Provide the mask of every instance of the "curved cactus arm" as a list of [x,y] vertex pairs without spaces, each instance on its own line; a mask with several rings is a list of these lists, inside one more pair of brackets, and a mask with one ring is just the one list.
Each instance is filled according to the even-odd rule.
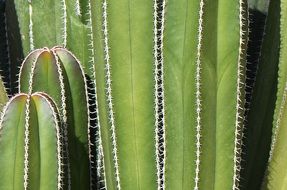
[[16,189],[23,189],[24,185],[24,139],[25,113],[27,96],[20,94],[11,98],[4,108],[1,116],[0,129],[0,148],[1,152],[0,163],[2,170],[7,172],[0,172],[0,185],[1,189],[13,189],[9,187],[13,187]]
[[[45,50],[43,49],[37,49],[28,54],[27,56],[24,60],[22,64],[20,69],[18,83],[18,87],[19,93],[22,92],[29,92],[30,84],[29,82],[32,74],[31,74],[33,69],[34,69],[36,63],[40,54]],[[27,82],[24,82],[25,81]]]
[[[30,103],[29,130],[31,131],[29,137],[29,150],[30,152],[28,158],[30,163],[29,166],[29,172],[28,176],[29,180],[29,189],[40,189],[46,190],[51,189],[62,189],[63,185],[63,150],[62,137],[60,133],[60,121],[58,115],[58,111],[55,104],[46,94],[40,93],[35,93],[31,95]],[[32,188],[32,182],[35,186]]]
[[90,184],[89,167],[89,149],[88,128],[90,124],[88,107],[87,86],[85,76],[78,60],[69,52],[62,48],[56,47],[50,50],[48,49],[42,49],[36,60],[32,63],[26,60],[23,64],[20,74],[20,90],[27,92],[31,91],[32,92],[40,91],[49,93],[61,110],[60,114],[63,121],[66,165],[66,174],[68,188],[83,188],[88,189]]
[[70,149],[70,153],[71,159],[70,158],[71,168],[71,180],[72,188],[81,188],[88,189],[90,184],[90,174],[89,167],[91,171],[93,166],[89,163],[89,159],[91,159],[90,151],[89,149],[91,145],[89,141],[89,132],[90,122],[88,104],[87,84],[84,73],[79,61],[69,52],[65,49],[56,47],[52,50],[57,56],[62,68],[63,75],[64,81],[64,85],[66,96],[68,118],[68,136]]
[[1,154],[0,165],[6,172],[2,174],[0,182],[1,189],[26,189],[28,188],[32,190],[41,189],[61,189],[62,185],[62,151],[58,114],[54,104],[50,98],[42,94],[33,94],[31,98],[25,94],[18,94],[9,101],[6,106],[1,117],[0,126],[1,135],[0,140],[0,146]]

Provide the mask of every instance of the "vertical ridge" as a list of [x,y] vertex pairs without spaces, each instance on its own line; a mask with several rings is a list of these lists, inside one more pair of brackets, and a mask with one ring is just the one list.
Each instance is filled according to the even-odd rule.
[[112,91],[111,84],[112,86],[111,75],[111,67],[110,62],[109,47],[108,32],[107,13],[107,1],[105,0],[103,2],[103,23],[104,43],[105,60],[106,64],[105,66],[106,74],[106,83],[107,87],[106,88],[107,98],[109,117],[109,122],[111,126],[112,138],[113,150],[113,154],[115,165],[115,176],[117,185],[117,189],[119,190],[121,189],[119,168],[117,152],[117,148],[116,131],[115,126],[114,115],[112,99]]
[[166,0],[163,0],[161,4],[160,1],[154,0],[154,62],[154,66],[155,94],[155,136],[156,142],[155,146],[156,150],[157,175],[158,190],[165,189],[165,162],[166,158],[165,129],[165,103],[164,92],[165,94],[164,87],[164,79],[163,72],[164,74],[163,46],[165,13]]
[[246,13],[244,8],[246,5],[244,4],[244,0],[239,0],[239,22],[240,32],[239,51],[237,67],[237,87],[236,91],[237,95],[236,100],[236,112],[235,131],[234,152],[234,156],[233,160],[234,164],[233,173],[233,184],[232,189],[235,190],[239,189],[240,174],[241,166],[240,167],[241,161],[241,155],[242,149],[241,151],[242,142],[244,119],[244,99],[242,99],[242,93],[245,89],[245,85],[244,80],[241,79],[244,77],[244,70],[245,68],[243,64],[242,66],[242,61],[244,61],[244,51],[245,53],[244,47],[246,43],[245,39],[247,33],[244,29],[246,20],[243,16],[248,13]]
[[201,50],[202,42],[203,24],[204,4],[204,0],[201,0],[200,2],[199,19],[198,38],[197,52],[196,67],[196,158],[195,179],[195,185],[194,190],[198,190],[199,188],[199,181],[200,163],[201,145],[201,141],[200,143],[201,137],[201,93],[200,89],[201,81]]
[[30,112],[29,108],[30,104],[30,94],[26,100],[25,111],[25,124],[24,129],[25,127],[24,138],[24,189],[27,190],[28,188],[28,182],[29,164],[29,158],[28,160],[29,154],[29,128]]

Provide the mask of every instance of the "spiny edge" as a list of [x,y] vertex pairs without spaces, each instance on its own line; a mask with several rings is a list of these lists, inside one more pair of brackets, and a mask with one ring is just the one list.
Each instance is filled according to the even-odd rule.
[[67,164],[66,162],[67,169],[68,187],[69,190],[71,189],[71,175],[70,162],[69,157],[70,159],[69,152],[68,134],[67,115],[66,96],[65,89],[63,73],[59,60],[59,59],[56,53],[53,48],[51,51],[55,59],[55,62],[57,67],[57,71],[59,76],[59,80],[61,93],[61,112],[58,113],[61,113],[61,117],[63,121],[64,143],[64,148]]
[[[163,63],[164,65],[163,56],[163,46],[165,19],[165,13],[166,1],[164,0],[161,3],[156,0],[154,0],[154,23],[153,21],[154,26],[153,31],[154,29],[154,65],[155,95],[155,111],[154,109],[155,115],[155,147],[157,174],[157,190],[165,189],[165,173],[166,157],[165,122],[165,101],[164,97],[165,93],[164,88],[164,78],[163,74],[164,68]],[[162,133],[162,137],[158,136],[161,131]],[[158,29],[158,24],[160,21],[160,29]],[[161,138],[163,138],[162,145],[160,142]],[[162,129],[158,128],[162,125]],[[162,11],[157,11],[160,9]],[[162,109],[159,107],[162,106]],[[159,117],[162,116],[162,118]]]
[[29,110],[30,104],[30,96],[29,94],[27,100],[26,98],[25,113],[25,120],[24,131],[25,129],[24,136],[24,189],[27,190],[28,188],[28,182],[29,164],[29,132],[29,128],[30,112],[30,108]]
[[52,112],[54,122],[56,131],[57,145],[57,155],[58,165],[58,169],[57,173],[58,173],[57,177],[58,183],[57,181],[57,186],[58,190],[62,189],[63,181],[63,176],[62,174],[64,173],[62,169],[62,164],[64,163],[63,159],[64,159],[61,155],[63,149],[62,147],[62,143],[61,141],[62,137],[60,131],[59,122],[60,122],[58,118],[57,113],[60,113],[59,110],[55,110],[54,106],[52,104],[50,99],[48,99],[44,93],[38,92],[34,93],[30,96],[39,96],[45,100],[49,106]]
[[[245,50],[243,48],[246,43],[245,36],[246,38],[246,33],[244,30],[245,22],[247,21],[248,22],[244,17],[245,14],[248,14],[244,8],[246,5],[244,0],[239,0],[239,21],[240,33],[239,50],[237,68],[237,85],[236,96],[237,94],[236,103],[236,112],[235,131],[234,152],[233,163],[234,161],[233,168],[233,182],[232,189],[235,190],[239,190],[240,173],[241,167],[240,162],[241,164],[242,144],[243,131],[244,123],[244,100],[241,99],[242,94],[241,93],[242,89],[243,91],[245,90],[245,86],[244,79],[242,82],[242,76],[244,76],[244,71],[245,67],[246,66],[242,65],[242,61],[244,61],[244,54]],[[239,121],[242,120],[241,122]]]
[[[92,9],[91,0],[88,0],[87,7],[87,14],[88,18],[87,23],[89,31],[90,43],[88,44],[90,53],[89,60],[90,66],[91,64],[90,70],[92,71],[93,77],[93,84],[96,91],[96,84],[95,65],[95,53],[94,42],[94,38],[93,34],[94,34],[93,28],[92,13]],[[96,117],[97,122],[95,128],[96,126],[96,137],[99,141],[99,144],[95,145],[97,146],[96,148],[97,150],[101,150],[101,145],[102,145],[101,141],[100,124],[98,114],[99,113],[98,110],[97,95],[96,93],[94,94],[96,111],[97,115]],[[98,157],[96,158],[97,166],[97,172],[100,166],[102,165],[97,165],[103,162],[97,159],[104,159],[100,157]],[[92,173],[93,166],[91,163],[90,167],[91,171],[90,172],[90,178],[91,182],[92,182],[92,178],[93,171]],[[106,186],[105,171],[103,171],[104,182],[105,188]],[[89,151],[90,151],[91,160],[92,162],[91,146]],[[93,184],[91,183],[91,189],[92,187],[93,189]],[[91,118],[90,117],[90,113],[89,115],[89,119],[93,119]],[[89,140],[90,138],[90,133],[89,135]]]
[[117,189],[119,190],[121,189],[120,180],[119,166],[117,152],[117,145],[116,134],[115,123],[112,99],[112,91],[111,84],[112,86],[111,75],[111,68],[110,61],[109,48],[108,44],[109,44],[108,34],[108,30],[107,11],[107,0],[103,0],[103,23],[104,43],[104,47],[106,66],[105,64],[106,76],[106,83],[107,87],[106,91],[107,95],[107,100],[109,112],[109,121],[111,125],[112,136],[113,154],[115,165],[114,163],[116,181]]
[[195,171],[195,177],[194,181],[195,183],[194,190],[198,190],[199,188],[199,183],[200,177],[199,179],[200,166],[201,146],[201,109],[202,111],[201,104],[201,93],[200,89],[201,83],[201,56],[202,44],[203,26],[204,6],[204,0],[200,0],[199,16],[198,39],[196,61],[196,158],[195,162],[196,166]]
[[[61,47],[56,47],[58,46],[54,47],[53,46],[52,50],[55,51],[58,49],[63,50],[69,53],[76,61],[77,62],[81,72],[82,77],[84,81],[85,91],[87,106],[87,112],[88,116],[90,115],[89,104],[88,89],[87,82],[84,71],[80,63],[80,62],[73,53],[66,49]],[[89,163],[91,167],[91,157],[90,150],[91,152],[90,147],[91,144],[90,139],[90,129],[89,129],[91,121],[90,119],[92,118],[88,117],[87,129],[88,137],[89,157]],[[57,54],[56,51],[55,53]],[[91,168],[90,169],[91,171]]]

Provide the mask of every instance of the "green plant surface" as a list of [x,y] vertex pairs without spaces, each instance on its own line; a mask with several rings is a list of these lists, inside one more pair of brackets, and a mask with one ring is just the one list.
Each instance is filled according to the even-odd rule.
[[0,128],[1,133],[0,142],[0,148],[1,154],[0,163],[3,173],[1,171],[0,188],[9,190],[16,189],[29,189],[34,190],[39,189],[43,190],[47,189],[61,189],[62,183],[62,166],[63,162],[62,157],[62,151],[59,120],[57,115],[58,113],[53,102],[47,95],[40,93],[36,93],[31,96],[24,94],[19,94],[13,97],[7,104],[1,117]]
[[286,89],[287,79],[286,75],[287,69],[286,71],[287,65],[285,52],[286,50],[286,37],[287,11],[287,4],[286,0],[282,0],[280,4],[280,11],[281,15],[280,24],[280,47],[279,64],[277,94],[276,105],[273,124],[273,131],[271,148],[268,166],[266,173],[265,180],[263,184],[263,189],[286,189],[287,185],[286,176],[286,172],[283,168],[286,167],[286,150],[285,152],[286,144],[286,138],[285,136],[287,123],[286,122],[286,98],[287,94]]
[[192,1],[168,1],[166,8],[167,13],[164,39],[164,75],[166,115],[166,185],[166,189],[234,189],[238,188],[240,164],[240,150],[242,134],[244,97],[244,81],[247,32],[247,1],[235,1],[219,0],[217,1],[202,1],[198,2]]
[[[280,37],[280,1],[271,1],[270,3],[263,42],[259,62],[255,85],[250,108],[247,118],[246,135],[246,151],[245,163],[242,175],[242,186],[247,189],[258,189],[261,185],[269,155],[271,140],[271,136],[273,125],[273,120],[276,98],[278,72]],[[258,155],[260,155],[260,159],[258,159]]]
[[[106,169],[111,169],[110,163],[112,154],[114,162],[114,172],[107,171],[107,189],[156,189],[157,185],[156,180],[155,143],[154,124],[155,126],[154,111],[154,97],[152,93],[154,89],[153,70],[153,2],[120,0],[116,1],[103,2],[103,10],[97,10],[103,14],[104,59],[106,77],[99,77],[98,84],[105,83],[106,95],[105,101],[102,94],[100,94],[99,102],[100,112],[106,111],[109,121],[108,125],[105,120],[101,123]],[[97,66],[98,71],[104,67]],[[104,110],[105,105],[108,109]],[[99,91],[99,93],[104,93],[103,91]],[[113,148],[110,147],[112,143]]]
[[81,61],[85,70],[92,77],[92,68],[94,63],[94,59],[93,36],[91,15],[92,9],[90,0],[85,1],[73,0],[68,1],[64,0],[55,1],[53,0],[14,0],[16,11],[18,15],[22,44],[24,55],[28,55],[29,52],[35,49],[45,47],[53,48],[53,46],[60,45],[66,47],[75,53],[75,54]]
[[285,89],[284,94],[282,100],[282,104],[276,125],[276,128],[274,132],[272,142],[270,155],[268,167],[266,172],[265,181],[263,182],[262,189],[265,190],[275,189],[282,190],[287,188],[287,182],[286,178],[287,176],[285,168],[287,167],[286,160],[287,153],[286,152],[286,142],[287,122],[286,117],[284,117],[287,113],[286,99],[287,97],[287,89]]
[[8,100],[8,95],[6,91],[6,89],[2,80],[1,78],[0,80],[0,109],[2,109],[7,102]]
[[[112,134],[109,111],[108,102],[106,95],[107,95],[107,83],[106,85],[107,77],[107,66],[105,58],[110,54],[105,54],[106,41],[102,40],[105,39],[103,30],[104,28],[104,18],[108,18],[103,16],[106,11],[107,6],[104,7],[103,0],[96,0],[92,2],[93,10],[93,19],[95,51],[97,56],[95,58],[95,69],[96,73],[95,78],[97,82],[96,85],[96,92],[98,100],[98,112],[100,116],[99,122],[101,130],[99,130],[100,135],[101,134],[103,146],[102,165],[103,171],[101,172],[104,179],[104,185],[108,189],[116,189],[117,187],[116,176],[115,178],[116,170],[114,160],[114,156],[113,147],[113,143],[111,139]],[[95,6],[99,4],[101,6]]]
[[33,51],[22,64],[19,79],[19,86],[20,92],[30,93],[40,91],[49,94],[55,101],[58,107],[61,108],[61,117],[63,120],[64,124],[65,148],[69,150],[67,153],[67,173],[65,174],[68,179],[68,185],[73,189],[83,188],[88,190],[90,183],[90,175],[89,168],[91,168],[89,157],[90,152],[89,133],[88,127],[91,125],[89,116],[88,103],[87,86],[85,77],[83,71],[79,62],[71,53],[64,49],[59,47],[56,47],[50,50],[46,48]]

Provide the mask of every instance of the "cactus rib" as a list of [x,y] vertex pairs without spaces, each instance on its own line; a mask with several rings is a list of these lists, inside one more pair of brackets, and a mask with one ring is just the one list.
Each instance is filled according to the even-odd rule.
[[[95,54],[93,29],[92,16],[92,11],[91,0],[88,0],[87,3],[87,21],[88,33],[89,41],[88,45],[89,55],[88,61],[91,66],[91,68],[89,68],[91,71],[93,79],[93,85],[96,89],[95,67],[94,68],[95,62]],[[95,127],[96,133],[96,139],[99,139],[100,137],[98,131],[99,130],[99,126],[98,124],[99,122],[98,114],[97,114],[96,118],[90,118],[91,117],[89,113],[89,121],[90,120],[96,119],[97,121],[96,125],[98,125],[98,126],[90,126],[94,128]],[[90,179],[92,182],[93,169],[94,167],[92,163],[93,157],[92,159],[91,147],[92,145],[89,146],[90,164]],[[97,165],[100,165],[97,168],[98,171],[100,166],[101,161],[97,160],[102,158],[101,157],[97,157],[96,159]],[[97,101],[97,99],[96,94],[92,94],[93,97],[95,97],[95,101]],[[100,147],[97,146],[97,144],[95,145],[97,150],[100,150]],[[93,183],[90,183],[91,187],[90,186],[91,190],[93,186]],[[97,113],[97,103],[95,103],[96,111]],[[89,139],[91,139],[90,134],[89,132],[88,137],[89,135]],[[76,4],[78,3],[77,1]],[[90,121],[88,122],[91,123]]]
[[196,107],[196,158],[195,177],[195,185],[194,189],[197,190],[199,189],[199,178],[200,164],[201,140],[201,92],[200,88],[201,84],[201,54],[202,44],[203,24],[204,4],[204,0],[200,0],[199,17],[198,37],[197,51],[196,66],[196,103],[195,101]]
[[106,87],[107,98],[109,117],[109,123],[110,121],[112,135],[113,155],[115,171],[116,182],[117,186],[117,190],[121,190],[120,176],[118,159],[117,146],[116,132],[114,114],[113,102],[112,97],[112,93],[111,68],[110,61],[109,44],[108,31],[107,10],[107,0],[103,0],[103,23],[104,43],[104,47],[106,67],[105,66],[106,74],[106,81],[107,89]]
[[48,105],[51,110],[53,118],[56,131],[57,145],[57,150],[58,168],[58,172],[57,181],[58,179],[57,186],[58,190],[62,189],[63,181],[63,173],[62,166],[64,162],[63,159],[64,159],[62,155],[61,156],[63,148],[63,146],[61,141],[62,137],[60,132],[60,128],[58,118],[57,113],[59,113],[59,109],[58,111],[56,106],[55,108],[54,106],[49,98],[43,93],[37,92],[32,95],[33,96],[38,96],[44,99]]
[[[154,0],[154,29],[153,27],[154,33],[154,69],[155,93],[154,91],[155,97],[155,111],[154,109],[155,117],[155,141],[156,139],[155,147],[156,153],[155,151],[156,156],[157,176],[157,190],[165,189],[165,167],[166,151],[165,153],[166,148],[165,141],[166,143],[165,136],[165,101],[164,94],[165,96],[164,85],[164,79],[163,75],[164,71],[163,48],[164,29],[165,23],[164,25],[165,17],[165,7],[166,1],[164,0],[161,2],[157,0]],[[159,29],[158,24],[161,24]]]
[[244,49],[246,44],[246,34],[247,32],[243,30],[246,26],[246,20],[244,17],[245,14],[248,14],[246,9],[244,7],[246,6],[246,2],[243,0],[239,0],[239,18],[240,32],[239,51],[237,69],[237,87],[236,94],[237,92],[236,112],[235,131],[234,152],[234,164],[233,173],[234,171],[233,180],[233,185],[232,189],[237,190],[239,185],[239,180],[240,182],[239,176],[241,168],[240,164],[241,162],[241,152],[243,132],[244,118],[244,104],[244,100],[242,97],[242,90],[245,89],[245,85],[244,80],[242,76],[244,76],[245,68],[244,64],[242,64],[245,60],[245,53],[246,49]]
[[71,173],[69,156],[69,152],[68,133],[67,114],[66,96],[64,84],[64,78],[62,73],[63,73],[62,69],[60,65],[59,59],[55,52],[53,50],[51,51],[55,58],[57,69],[59,77],[60,88],[61,100],[61,117],[63,121],[63,130],[64,140],[63,138],[64,144],[65,158],[67,163],[66,164],[67,170],[68,186],[68,190],[72,189],[71,188]]
[[25,109],[25,116],[24,135],[25,135],[24,140],[24,151],[25,149],[24,156],[24,189],[27,190],[28,188],[28,181],[29,163],[29,158],[28,160],[29,154],[29,130],[30,108],[29,110],[30,102],[30,98],[29,96],[26,100]]

